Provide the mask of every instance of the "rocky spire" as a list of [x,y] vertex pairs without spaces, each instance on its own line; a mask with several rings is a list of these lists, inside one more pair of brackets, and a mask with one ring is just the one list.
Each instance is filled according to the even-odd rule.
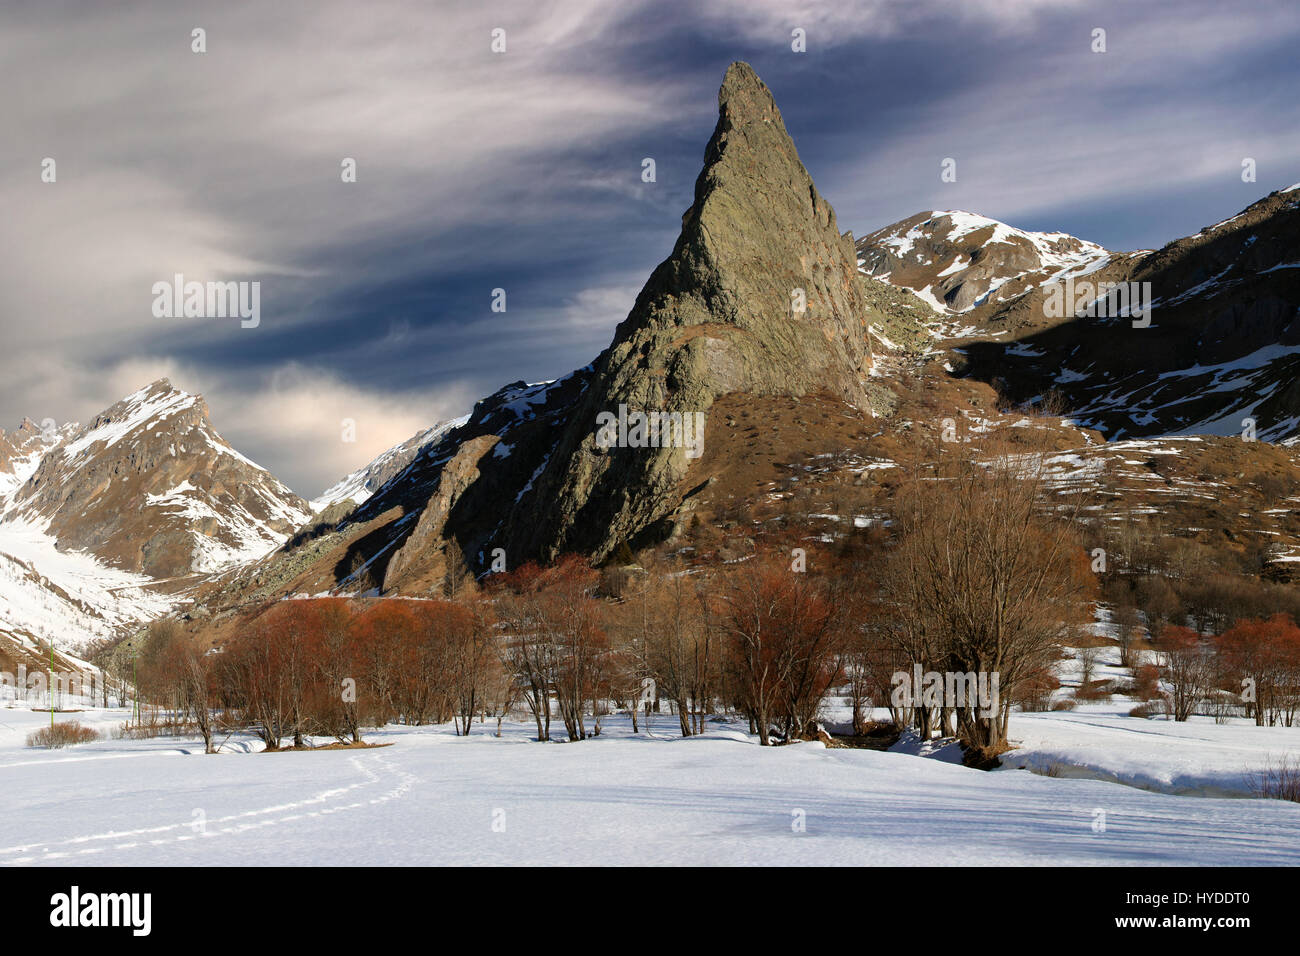
[[505,528],[507,552],[545,558],[571,549],[603,556],[679,506],[680,488],[692,462],[682,448],[598,448],[597,415],[620,409],[706,414],[716,399],[726,393],[799,396],[823,389],[866,411],[861,382],[872,365],[852,237],[840,234],[833,209],[819,194],[796,152],[770,91],[748,64],[737,62],[728,69],[719,94],[719,116],[674,252],[652,274],[608,349],[597,359],[593,381],[530,495],[522,496]]

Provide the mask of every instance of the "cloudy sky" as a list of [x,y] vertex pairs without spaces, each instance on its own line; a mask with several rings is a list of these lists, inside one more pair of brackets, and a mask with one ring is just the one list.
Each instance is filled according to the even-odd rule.
[[[846,229],[862,234],[925,209],[964,208],[1027,228],[1066,231],[1117,249],[1152,248],[1229,216],[1262,195],[1300,180],[1300,7],[1291,0],[1148,2],[837,0],[833,2],[614,0],[278,2],[88,4],[8,2],[0,13],[0,424],[13,427],[24,416],[81,421],[160,375],[207,398],[216,427],[236,446],[308,496],[423,427],[462,412],[507,381],[552,379],[590,360],[607,342],[652,268],[670,252],[716,116],[716,88],[729,61],[747,59],[772,88],[807,166]],[[154,317],[152,285],[179,272],[188,279],[261,282],[261,322]],[[939,181],[944,157],[957,159],[957,183]],[[1258,182],[1242,183],[1241,161],[1256,159]],[[507,312],[491,311],[493,288],[507,289]],[[657,182],[641,182],[643,158],[656,159]],[[356,159],[357,182],[342,183],[341,161]],[[806,30],[806,53],[790,49],[793,29]],[[206,31],[206,53],[191,51],[194,28]],[[356,442],[343,442],[342,419],[356,420]],[[1106,30],[1106,53],[1092,52],[1094,29]],[[56,182],[42,182],[44,159],[55,159]],[[495,28],[505,30],[506,52],[491,51]]]

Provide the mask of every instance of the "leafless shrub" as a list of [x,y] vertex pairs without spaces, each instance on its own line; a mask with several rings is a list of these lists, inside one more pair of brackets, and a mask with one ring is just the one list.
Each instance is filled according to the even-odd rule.
[[1080,685],[1082,689],[1092,683],[1100,653],[1100,648],[1096,646],[1078,647],[1077,656],[1080,667]]
[[58,749],[79,744],[100,740],[102,735],[94,729],[82,726],[78,721],[67,721],[43,728],[29,735],[26,742],[27,747],[37,748]]
[[1247,784],[1255,795],[1261,798],[1285,800],[1300,803],[1300,759],[1292,754],[1285,754],[1278,758],[1270,758],[1263,768],[1247,771],[1245,778]]

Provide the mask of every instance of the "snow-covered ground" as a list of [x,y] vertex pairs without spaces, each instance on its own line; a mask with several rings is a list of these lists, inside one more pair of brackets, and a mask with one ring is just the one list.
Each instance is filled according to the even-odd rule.
[[[106,740],[54,753],[23,748],[26,734],[49,721],[41,712],[0,708],[0,865],[477,864],[1133,864],[1300,864],[1300,806],[1285,802],[1154,793],[1121,784],[1008,770],[988,773],[921,756],[823,747],[814,743],[764,749],[734,726],[719,725],[703,738],[677,739],[674,717],[656,716],[653,737],[632,734],[623,718],[609,718],[601,738],[573,744],[531,742],[527,724],[508,724],[500,740],[477,724],[470,738],[455,738],[448,727],[390,728],[367,736],[390,746],[376,749],[262,754],[245,738],[215,757],[182,740]],[[1281,732],[1256,745],[1246,728],[1160,722],[1078,713],[1015,717],[1011,731],[1039,755],[1052,745],[1077,756],[1096,742],[1118,742],[1109,752],[1124,766],[1153,768],[1164,751],[1178,749],[1226,773],[1285,740]],[[126,718],[123,711],[90,711],[75,718],[107,730]]]
[[1005,758],[1004,764],[1064,776],[1118,781],[1131,786],[1168,793],[1244,797],[1252,794],[1248,775],[1278,762],[1283,756],[1300,757],[1300,728],[1258,727],[1244,718],[1231,718],[1219,725],[1210,717],[1194,716],[1182,724],[1165,718],[1141,719],[1127,716],[1133,702],[1080,704],[1070,712],[1014,714],[1011,737],[1022,746]]

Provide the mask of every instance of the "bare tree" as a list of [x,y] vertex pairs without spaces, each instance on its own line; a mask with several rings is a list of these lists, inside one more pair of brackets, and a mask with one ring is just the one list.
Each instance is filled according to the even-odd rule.
[[500,659],[497,651],[492,610],[490,605],[482,601],[476,601],[466,607],[451,604],[447,609],[451,631],[451,678],[456,705],[456,733],[467,737],[475,714],[483,709],[493,671],[500,668]]
[[450,601],[457,601],[468,591],[472,589],[473,579],[463,553],[455,541],[450,541],[445,548],[444,557],[443,595]]
[[[997,676],[1000,699],[954,707],[958,733],[969,746],[993,752],[1004,749],[1010,705],[1020,683],[1031,679],[1055,658],[1067,627],[1086,618],[1087,602],[1096,586],[1076,530],[1084,496],[1051,485],[1043,451],[1025,452],[994,442],[982,448],[975,462],[953,456],[935,464],[915,463],[899,492],[896,509],[897,541],[883,572],[886,613],[893,619],[892,634],[898,648],[921,669],[963,675]],[[927,735],[943,715],[925,704],[915,708],[921,731]]]
[[1191,628],[1167,625],[1161,631],[1157,647],[1163,658],[1162,678],[1170,685],[1169,706],[1175,721],[1186,721],[1213,687],[1215,672],[1215,665],[1207,642]]
[[634,722],[647,677],[653,680],[655,694],[672,702],[683,738],[701,731],[705,711],[710,707],[716,664],[712,632],[707,623],[698,576],[682,572],[669,574],[656,567],[637,582],[634,591],[626,597],[619,621],[623,647],[632,660],[626,685]]
[[760,554],[720,575],[713,620],[726,641],[737,698],[764,746],[771,744],[774,726],[786,738],[807,733],[825,695],[837,677],[837,636],[832,608],[822,587],[807,574],[793,570],[784,555]]
[[1129,668],[1135,667],[1134,646],[1141,633],[1141,628],[1137,608],[1128,602],[1116,606],[1113,613],[1113,622],[1115,626],[1115,633],[1120,655],[1120,663],[1122,667]]
[[1092,683],[1098,660],[1100,650],[1098,646],[1090,645],[1076,649],[1080,668],[1080,690],[1086,694],[1090,690],[1089,685]]
[[205,753],[215,753],[213,701],[215,680],[209,656],[205,655],[174,621],[162,619],[152,623],[148,630],[141,656],[143,667],[142,683],[150,695],[168,700],[182,724],[197,730],[204,743]]

